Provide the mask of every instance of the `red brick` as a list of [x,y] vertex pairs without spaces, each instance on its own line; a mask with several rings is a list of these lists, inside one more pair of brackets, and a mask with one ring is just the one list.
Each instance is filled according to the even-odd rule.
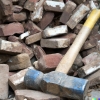
[[61,60],[62,59],[62,55],[58,53],[54,54],[43,55],[42,58],[41,57],[38,61],[38,68],[39,66],[38,70],[45,72],[54,70],[57,66]]

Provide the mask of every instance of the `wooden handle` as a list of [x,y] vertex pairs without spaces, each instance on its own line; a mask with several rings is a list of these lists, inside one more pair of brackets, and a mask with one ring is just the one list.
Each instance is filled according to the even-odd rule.
[[76,58],[81,48],[86,40],[95,24],[99,18],[100,16],[100,10],[96,9],[94,10],[93,10],[83,26],[76,38],[70,48],[60,62],[56,69],[56,71],[62,72],[63,73],[68,73]]

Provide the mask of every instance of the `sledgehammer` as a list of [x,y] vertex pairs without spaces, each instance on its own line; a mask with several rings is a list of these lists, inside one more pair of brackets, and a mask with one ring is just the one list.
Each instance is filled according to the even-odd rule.
[[42,72],[35,70],[28,70],[25,76],[24,81],[26,86],[33,89],[37,89],[41,88],[43,92],[51,93],[59,96],[64,97],[75,99],[78,99],[83,100],[86,95],[89,85],[89,84],[88,80],[74,77],[66,75],[70,69],[81,48],[91,31],[98,19],[99,19],[100,15],[100,10],[96,9],[94,10],[93,10],[80,31],[78,35],[73,43],[70,48],[60,62],[55,71],[45,74],[42,73]]

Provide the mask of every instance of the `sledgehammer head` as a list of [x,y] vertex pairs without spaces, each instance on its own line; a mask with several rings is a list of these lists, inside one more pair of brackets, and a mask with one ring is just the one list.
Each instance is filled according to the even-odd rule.
[[83,79],[70,76],[67,75],[63,73],[55,71],[51,72],[47,74],[44,74],[43,78],[40,85],[42,90],[43,91],[45,92],[54,94],[59,96],[64,97],[75,99],[80,99],[80,100],[84,99],[84,98],[86,95],[87,91],[89,87],[88,80]]
[[[74,99],[78,99],[82,100],[82,97],[83,99],[85,95],[86,95],[88,87],[89,87],[88,82],[88,80],[83,79],[69,76],[63,73],[54,71],[43,75],[43,73],[39,72],[40,71],[29,69],[31,70],[28,70],[26,74],[24,79],[26,86],[32,89],[37,89],[39,88],[39,83],[40,85],[40,86],[42,90],[42,91],[56,95],[63,97],[71,98]],[[41,75],[41,79],[40,77]],[[38,88],[36,88],[37,86]]]

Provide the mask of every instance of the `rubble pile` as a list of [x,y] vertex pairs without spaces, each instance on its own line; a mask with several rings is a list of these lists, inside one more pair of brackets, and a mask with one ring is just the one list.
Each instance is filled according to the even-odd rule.
[[[90,33],[86,40],[80,48],[79,53],[74,47],[69,55],[71,55],[74,51],[78,53],[76,58],[73,56],[72,58],[76,60],[72,63],[72,67],[68,69],[68,72],[64,69],[66,65],[62,64],[62,68],[58,68],[60,65],[62,60],[72,45],[79,34],[89,16],[90,16],[92,11],[100,8],[100,0],[0,0],[0,59],[0,100],[79,100],[77,99],[84,100],[92,100],[92,98],[100,98],[100,39],[100,18],[96,23],[94,27],[89,31]],[[64,62],[69,62],[73,59],[65,59]],[[89,30],[84,28],[83,34],[86,34],[86,30]],[[91,25],[92,21],[91,18],[91,23],[89,20],[88,24]],[[100,10],[99,12],[99,19],[100,17]],[[77,44],[73,46],[77,46]],[[96,15],[96,13],[93,14]],[[49,82],[52,81],[52,83]]]

